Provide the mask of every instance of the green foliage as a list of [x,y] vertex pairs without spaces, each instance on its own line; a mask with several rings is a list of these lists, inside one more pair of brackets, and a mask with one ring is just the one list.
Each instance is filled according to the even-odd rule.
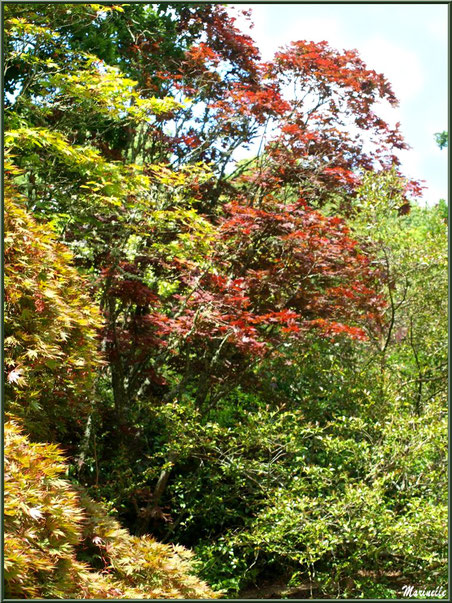
[[68,469],[61,452],[55,445],[31,443],[14,420],[5,424],[5,572],[6,596],[10,598],[132,598],[169,599],[186,598],[191,599],[214,598],[218,596],[192,574],[191,563],[192,553],[181,547],[160,544],[150,537],[139,538],[131,536],[97,504],[61,476]]
[[[336,52],[325,43],[296,42],[279,52],[272,63],[259,64],[257,49],[220,4],[54,4],[5,4],[6,288],[6,406],[34,440],[59,442],[71,456],[67,464],[54,444],[30,443],[13,421],[7,424],[6,578],[9,596],[28,598],[212,598],[219,596],[191,573],[195,567],[211,586],[235,596],[267,579],[285,580],[287,590],[310,586],[311,596],[396,598],[403,583],[438,586],[446,580],[447,204],[422,208],[407,200],[419,190],[393,167],[367,173],[364,166],[391,164],[394,148],[405,148],[401,137],[371,111],[379,98],[397,103],[386,78],[367,68],[355,51]],[[227,170],[237,147],[254,141],[263,125],[273,133],[256,157]],[[369,157],[359,143],[359,129],[376,134],[375,156]],[[310,112],[299,100],[304,93],[319,94],[319,108]],[[287,101],[281,91],[290,79],[296,98]],[[344,127],[343,118],[357,124],[357,138]],[[436,134],[439,147],[447,146],[447,133]]]
[[[25,194],[27,190],[28,205],[37,214],[45,218],[54,220],[60,231],[67,231],[76,242],[75,246],[102,249],[102,243],[110,242],[115,233],[110,223],[114,219],[120,223],[126,220],[120,216],[124,209],[134,207],[138,213],[140,208],[135,202],[138,196],[143,196],[149,185],[149,180],[137,165],[125,165],[105,160],[98,150],[91,147],[71,144],[62,133],[52,132],[46,128],[18,128],[7,133],[5,139],[6,147],[20,167],[20,174],[15,178],[16,184]],[[20,160],[15,159],[20,148]],[[32,184],[30,180],[29,173],[33,173]],[[49,180],[54,183],[50,186],[46,186]]]
[[[446,446],[447,422],[443,405],[432,404],[421,418],[414,418],[400,407],[385,422],[372,424],[357,417],[337,416],[323,426],[307,424],[306,420],[286,425],[287,432],[281,431],[273,415],[259,413],[260,429],[256,430],[256,439],[249,443],[250,425],[242,424],[248,438],[237,451],[233,437],[229,434],[227,449],[218,460],[227,468],[222,475],[211,464],[208,482],[218,498],[202,491],[197,496],[211,518],[217,509],[224,521],[221,537],[214,538],[212,533],[197,546],[197,553],[202,561],[202,574],[213,585],[234,594],[261,574],[285,577],[289,585],[294,586],[313,581],[316,592],[328,596],[378,598],[384,585],[387,589],[385,596],[396,597],[403,583],[442,585],[447,581],[447,473]],[[266,460],[264,442],[271,444],[270,437],[263,434],[270,430],[274,443]],[[194,525],[203,526],[200,507]],[[227,517],[232,518],[233,527],[228,527]],[[223,497],[219,484],[225,485]],[[190,504],[190,510],[195,513],[197,508]]]
[[410,401],[416,412],[420,413],[424,404],[439,395],[443,400],[447,390],[447,301],[448,293],[447,270],[447,222],[444,218],[444,207],[440,204],[435,207],[421,207],[414,205],[408,213],[404,212],[400,216],[401,198],[401,183],[393,173],[376,177],[370,174],[364,179],[359,198],[365,201],[353,224],[358,236],[365,237],[366,245],[372,247],[375,256],[380,258],[384,271],[386,296],[389,300],[381,332],[371,332],[371,338],[379,359],[380,368],[401,378],[392,377],[385,385],[388,392],[398,400]]
[[438,133],[435,134],[435,138],[436,142],[440,149],[447,148],[448,146],[448,134],[447,130],[442,132]]
[[[293,347],[267,367],[259,368],[254,397],[236,392],[221,410],[211,412],[204,434],[198,431],[193,456],[200,460],[194,465],[181,464],[170,490],[179,534],[192,542],[194,529],[202,537],[197,547],[203,575],[211,584],[234,595],[263,575],[285,576],[290,587],[313,582],[317,593],[337,597],[398,597],[404,583],[437,585],[446,583],[447,503],[446,417],[447,399],[447,228],[442,207],[412,207],[410,213],[399,215],[402,201],[400,180],[390,174],[378,178],[367,176],[359,197],[361,206],[353,225],[364,246],[371,246],[386,272],[383,291],[389,302],[380,330],[369,329],[369,343],[311,341],[309,348],[296,353]],[[276,402],[287,412],[274,412]],[[262,405],[264,399],[272,399],[272,407]],[[191,477],[188,487],[184,477],[189,470]]]

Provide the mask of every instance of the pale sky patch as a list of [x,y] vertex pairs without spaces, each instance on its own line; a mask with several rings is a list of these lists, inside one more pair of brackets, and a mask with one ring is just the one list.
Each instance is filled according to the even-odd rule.
[[384,75],[392,84],[395,93],[401,104],[407,102],[421,90],[424,84],[425,80],[423,68],[418,56],[414,52],[407,49],[400,45],[393,42],[382,36],[374,36],[368,41],[361,45],[359,49],[360,55],[370,68]]

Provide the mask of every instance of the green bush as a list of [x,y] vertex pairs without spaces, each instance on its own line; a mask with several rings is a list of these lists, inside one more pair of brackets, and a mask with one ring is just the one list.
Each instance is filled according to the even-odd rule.
[[[227,530],[214,544],[206,539],[196,549],[202,563],[202,574],[211,584],[235,594],[258,577],[266,575],[283,576],[291,587],[312,581],[321,595],[339,597],[391,598],[400,594],[401,584],[439,585],[447,583],[447,423],[441,403],[437,401],[429,406],[422,417],[414,417],[401,410],[375,428],[377,437],[363,438],[367,426],[358,418],[339,417],[323,426],[305,425],[287,435],[287,441],[293,437],[292,448],[297,454],[290,454],[290,448],[286,448],[287,456],[278,469],[278,479],[269,485],[264,506],[254,505],[242,527]],[[282,441],[282,433],[274,430],[274,437]]]

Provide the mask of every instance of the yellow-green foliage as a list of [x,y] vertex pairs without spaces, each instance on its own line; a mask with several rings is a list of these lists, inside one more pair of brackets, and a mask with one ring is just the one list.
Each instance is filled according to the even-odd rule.
[[39,597],[62,596],[74,590],[81,582],[75,578],[85,568],[75,560],[74,547],[80,539],[80,526],[83,515],[78,505],[78,497],[67,482],[60,477],[65,468],[61,454],[54,444],[30,443],[15,422],[8,422],[5,426],[5,564],[6,595],[10,597],[31,598]]
[[61,244],[56,241],[54,232],[49,224],[36,222],[25,209],[23,199],[6,179],[5,193],[5,356],[8,410],[23,418],[25,427],[35,438],[54,441],[70,431],[69,439],[82,430],[82,423],[92,407],[94,370],[101,362],[98,350],[97,332],[102,323],[98,309],[88,295],[89,284],[71,264],[73,255]]
[[56,445],[30,442],[13,419],[5,424],[5,572],[6,594],[7,598],[179,598],[200,599],[218,597],[206,585],[190,573],[190,552],[182,547],[159,544],[149,537],[133,537],[99,506],[61,477],[66,468],[63,456]]
[[149,536],[137,537],[130,535],[127,530],[121,528],[117,521],[106,514],[102,506],[89,499],[86,494],[81,493],[81,502],[88,515],[83,526],[83,545],[84,553],[99,558],[104,571],[110,571],[119,582],[124,593],[130,597],[171,598],[217,598],[215,594],[203,583],[190,573],[190,563],[193,553],[181,546],[165,545],[157,542]]

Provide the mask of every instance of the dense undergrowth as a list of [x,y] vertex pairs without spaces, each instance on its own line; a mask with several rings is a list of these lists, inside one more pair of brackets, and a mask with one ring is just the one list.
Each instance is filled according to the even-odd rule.
[[[355,51],[336,51],[324,43],[296,41],[262,64],[252,40],[239,31],[226,8],[216,4],[122,5],[20,3],[5,5],[5,210],[5,308],[6,426],[5,580],[8,598],[232,598],[275,580],[286,594],[303,588],[313,598],[396,598],[404,585],[446,587],[447,577],[447,207],[443,200],[421,208],[419,184],[403,177],[395,153],[406,146],[400,135],[373,112],[379,99],[397,104],[389,82],[366,66]],[[261,138],[259,155],[235,163],[234,151]],[[300,91],[312,96],[312,106],[300,102]],[[369,133],[374,136],[375,148],[368,154]]]

